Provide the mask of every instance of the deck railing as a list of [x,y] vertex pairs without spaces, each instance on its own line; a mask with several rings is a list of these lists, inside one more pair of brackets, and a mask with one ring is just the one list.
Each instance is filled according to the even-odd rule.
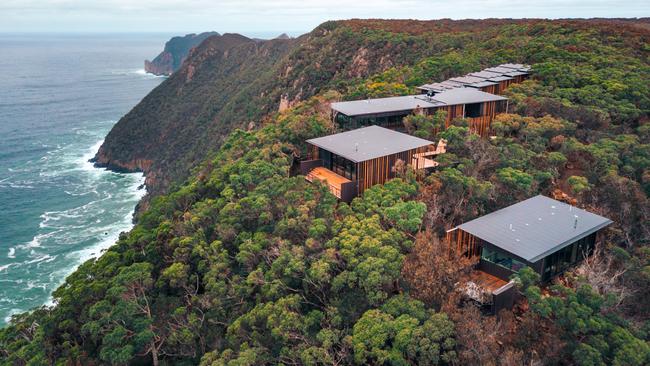
[[307,181],[312,182],[315,180],[319,180],[325,183],[328,187],[328,188],[333,195],[340,199],[341,197],[341,191],[340,186],[337,186],[330,183],[325,180],[320,179],[316,177],[312,170],[305,176]]

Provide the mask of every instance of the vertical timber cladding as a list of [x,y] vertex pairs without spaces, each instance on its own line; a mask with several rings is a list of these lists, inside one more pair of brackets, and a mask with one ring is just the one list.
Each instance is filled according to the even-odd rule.
[[497,114],[505,112],[507,101],[493,101],[482,103],[481,110],[481,116],[472,118],[468,118],[470,131],[479,135],[482,137],[488,137],[491,132],[491,123]]
[[528,78],[528,75],[526,74],[522,75],[518,75],[513,77],[513,83],[520,83],[524,81]]
[[412,164],[412,161],[414,154],[428,151],[429,146],[425,146],[414,149],[361,162],[357,163],[358,183],[359,181],[358,193],[361,194],[367,189],[378,184],[382,184],[395,177],[395,173],[393,169],[397,161],[400,160],[407,164]]
[[308,143],[307,152],[308,159],[313,159],[311,160],[319,159],[319,148],[316,146]]
[[470,131],[479,135],[482,137],[486,137],[489,136],[491,129],[491,122],[498,112],[497,105],[497,101],[483,103],[481,107],[482,111],[481,116],[473,118],[469,118],[469,123]]
[[464,115],[464,105],[460,104],[458,105],[444,106],[430,109],[429,114],[435,114],[438,110],[446,111],[447,113],[445,124],[445,128],[448,128],[453,120],[453,119],[458,118],[462,118]]
[[509,80],[505,80],[499,81],[499,86],[498,84],[499,93],[497,94],[502,94],[506,88],[512,84],[514,81],[515,83],[515,79],[507,79]]
[[478,89],[481,91],[493,94],[498,94],[498,84],[494,84],[496,85],[491,85],[480,88]]
[[446,233],[446,241],[449,247],[449,253],[451,256],[454,252],[461,255],[471,258],[480,256],[481,252],[481,243],[476,237],[460,229],[455,229]]

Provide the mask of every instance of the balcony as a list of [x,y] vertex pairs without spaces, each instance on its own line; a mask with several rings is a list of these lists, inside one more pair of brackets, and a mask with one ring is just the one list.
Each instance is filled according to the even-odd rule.
[[461,287],[467,297],[483,305],[489,306],[491,312],[496,314],[499,310],[512,307],[517,298],[516,288],[513,281],[509,282],[485,272],[475,269],[470,273],[468,281]]
[[446,140],[440,139],[437,145],[435,150],[419,153],[414,154],[411,164],[415,169],[426,169],[438,167],[439,163],[430,158],[442,154],[446,153]]
[[356,190],[357,182],[352,181],[326,168],[322,167],[322,160],[309,160],[301,162],[301,171],[307,181],[312,182],[317,180],[325,183],[333,195],[344,202],[349,202],[356,196],[357,192]]
[[306,180],[312,182],[315,180],[319,180],[324,182],[328,187],[331,193],[341,200],[341,192],[342,186],[346,183],[353,183],[350,180],[337,174],[330,170],[323,167],[316,167],[309,172],[306,176]]

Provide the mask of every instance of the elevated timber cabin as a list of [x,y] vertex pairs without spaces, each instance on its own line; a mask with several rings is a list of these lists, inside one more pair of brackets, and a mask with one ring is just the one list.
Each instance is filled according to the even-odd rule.
[[415,95],[370,99],[332,103],[332,119],[343,129],[353,129],[366,126],[375,125],[398,130],[404,130],[403,119],[408,115],[417,113],[431,115],[441,110],[447,112],[445,128],[456,118],[468,118],[470,130],[484,137],[488,136],[491,131],[491,122],[498,113],[508,113],[508,99],[500,95],[509,85],[521,82],[530,76],[530,66],[519,64],[503,64],[498,66],[462,76],[449,79],[443,82],[423,85],[417,88],[421,94]]
[[473,72],[461,77],[456,77],[437,83],[425,84],[418,87],[418,91],[423,94],[435,94],[453,88],[466,87],[475,88],[481,91],[500,95],[509,86],[514,83],[519,83],[527,79],[530,75],[531,68],[527,65],[519,64],[503,64],[498,66],[485,69],[479,72]]
[[466,288],[476,300],[491,303],[494,312],[513,305],[515,293],[514,287],[510,280],[511,276],[527,265],[540,275],[543,282],[547,282],[582,260],[593,252],[600,231],[611,224],[611,220],[556,200],[539,195],[465,223],[447,232],[447,243],[460,253],[478,259],[470,286]]
[[398,130],[404,128],[403,121],[404,117],[416,113],[431,115],[441,110],[447,111],[446,126],[447,128],[455,118],[468,118],[470,130],[483,136],[487,136],[490,130],[490,123],[497,114],[507,112],[508,104],[508,98],[471,88],[453,88],[439,93],[433,96],[423,95],[417,95],[372,99],[332,103],[333,117],[336,123],[343,129],[352,129],[371,125],[375,125]]
[[429,157],[444,152],[444,142],[439,142],[437,149],[433,142],[396,131],[377,126],[370,126],[345,132],[308,140],[308,157],[300,163],[301,174],[305,176],[308,181],[320,180],[325,182],[333,194],[342,201],[349,202],[355,197],[374,185],[383,183],[395,177],[394,165],[400,160],[411,165],[416,169],[426,169],[434,167],[438,164]]

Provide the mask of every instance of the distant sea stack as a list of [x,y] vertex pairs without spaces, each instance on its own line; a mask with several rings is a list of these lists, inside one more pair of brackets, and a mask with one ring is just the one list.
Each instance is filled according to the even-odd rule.
[[166,43],[164,49],[153,61],[145,60],[145,71],[152,74],[169,76],[180,67],[192,48],[196,47],[207,38],[213,36],[219,36],[219,33],[215,32],[205,32],[200,34],[188,34],[184,36],[173,37]]

